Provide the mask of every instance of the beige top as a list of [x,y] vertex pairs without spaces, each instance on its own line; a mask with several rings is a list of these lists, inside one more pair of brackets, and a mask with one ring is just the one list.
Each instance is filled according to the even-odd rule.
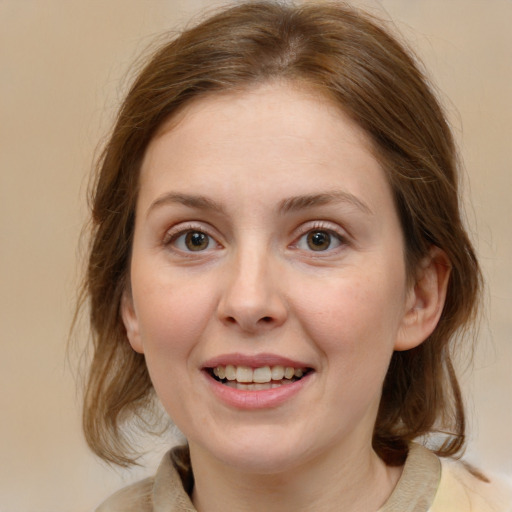
[[[402,475],[395,489],[385,504],[376,512],[512,512],[512,487],[494,482],[485,482],[472,474],[463,463],[448,461],[441,462],[439,458],[423,446],[413,443],[410,447]],[[185,445],[173,449],[165,455],[155,476],[129,486],[114,494],[98,508],[96,512],[197,512],[189,497],[194,484],[188,449]]]

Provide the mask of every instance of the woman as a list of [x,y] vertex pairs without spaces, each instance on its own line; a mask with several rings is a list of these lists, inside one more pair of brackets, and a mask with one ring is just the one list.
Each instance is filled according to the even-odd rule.
[[[447,461],[464,447],[465,417],[460,391],[451,358],[453,340],[469,329],[476,313],[480,287],[480,269],[460,218],[455,147],[442,111],[411,56],[371,18],[340,4],[287,5],[249,2],[217,14],[161,48],[140,73],[124,103],[102,159],[93,196],[94,231],[85,290],[90,303],[95,349],[85,400],[84,425],[89,446],[103,459],[123,465],[133,464],[137,454],[130,450],[128,424],[136,419],[151,423],[155,394],[188,443],[166,455],[156,476],[120,492],[99,508],[103,510],[366,510],[508,510],[507,491],[477,472]],[[412,440],[438,432],[448,433],[431,441],[432,452]]]

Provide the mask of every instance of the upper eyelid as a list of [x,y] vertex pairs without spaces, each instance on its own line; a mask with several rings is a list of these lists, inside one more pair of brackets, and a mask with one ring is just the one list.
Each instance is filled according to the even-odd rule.
[[[167,244],[181,235],[189,231],[197,231],[202,232],[214,239],[216,243],[222,245],[220,239],[222,238],[219,232],[209,224],[202,221],[196,221],[192,220],[179,222],[169,228],[165,229],[163,236],[163,243]],[[348,231],[335,222],[323,219],[317,219],[304,222],[299,227],[294,230],[292,245],[296,243],[300,237],[313,230],[324,230],[333,233],[347,244],[351,237]]]
[[339,253],[339,251],[353,245],[353,240],[347,230],[345,229],[335,222],[323,220],[313,220],[302,224],[298,229],[298,233],[294,236],[293,240],[288,247],[294,250],[299,250],[299,245],[302,238],[309,233],[313,231],[323,231],[327,232],[338,240],[339,246],[323,251],[311,251],[311,253],[316,258],[323,258],[335,255]]
[[307,233],[314,230],[322,230],[334,233],[341,238],[346,239],[350,237],[350,236],[346,229],[342,228],[338,224],[331,221],[321,220],[315,220],[303,223],[297,230],[297,236],[302,236]]
[[[199,224],[187,222],[183,222],[166,230],[165,234],[160,244],[162,249],[178,258],[190,261],[201,261],[205,258],[210,258],[214,252],[223,249],[223,244],[218,241],[218,237],[214,236],[208,229],[205,229],[203,224]],[[210,240],[208,246],[203,250],[194,251],[186,248],[180,247],[184,242],[179,243],[179,239],[191,232],[200,232],[205,234]]]
[[166,229],[163,236],[163,243],[165,244],[169,243],[173,240],[186,233],[190,231],[196,231],[204,233],[214,239],[219,244],[218,238],[220,237],[216,233],[216,231],[208,225],[198,221],[184,221],[186,222],[181,222],[171,227]]

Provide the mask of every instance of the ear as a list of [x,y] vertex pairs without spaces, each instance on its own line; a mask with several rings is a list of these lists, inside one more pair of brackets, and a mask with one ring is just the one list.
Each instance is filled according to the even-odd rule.
[[420,264],[414,284],[409,292],[406,303],[406,308],[395,346],[395,350],[400,351],[408,350],[419,345],[431,335],[437,325],[444,307],[451,268],[450,262],[445,252],[434,246]]
[[138,320],[135,310],[131,293],[129,290],[125,290],[122,296],[121,303],[121,314],[129,342],[133,349],[137,352],[142,354],[144,351],[143,344],[140,336]]

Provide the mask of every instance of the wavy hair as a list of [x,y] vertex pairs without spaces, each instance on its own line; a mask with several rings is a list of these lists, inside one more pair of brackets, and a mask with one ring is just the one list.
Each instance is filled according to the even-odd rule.
[[127,286],[140,168],[147,146],[160,126],[181,108],[206,94],[245,88],[278,79],[311,86],[340,106],[366,133],[391,186],[404,235],[406,269],[412,279],[418,264],[434,245],[444,250],[452,266],[444,309],[436,329],[426,341],[410,351],[394,352],[385,381],[373,437],[373,448],[388,465],[399,465],[406,459],[408,441],[440,430],[448,434],[436,449],[440,456],[453,456],[463,448],[465,428],[464,406],[452,359],[454,342],[458,334],[466,334],[476,315],[481,279],[478,262],[461,220],[456,149],[445,115],[415,59],[376,19],[342,3],[307,3],[300,5],[264,1],[243,3],[223,10],[169,40],[155,52],[137,76],[122,105],[110,137],[99,160],[95,182],[91,192],[92,228],[88,265],[80,307],[89,306],[94,351],[85,389],[83,423],[86,439],[93,451],[105,460],[122,465],[134,464],[138,454],[130,447],[130,424],[137,419],[152,423],[154,391],[143,356],[131,350],[120,314],[121,297]]

